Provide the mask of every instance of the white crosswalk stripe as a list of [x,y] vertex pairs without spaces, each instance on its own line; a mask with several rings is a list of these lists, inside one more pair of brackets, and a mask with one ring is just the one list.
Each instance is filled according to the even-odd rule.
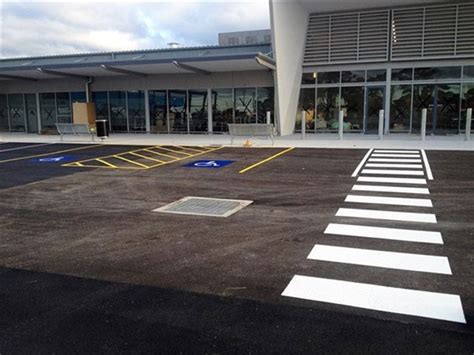
[[408,168],[417,169],[421,169],[424,167],[420,164],[406,164],[388,163],[368,163],[364,166],[368,167],[385,168]]
[[423,171],[413,170],[397,170],[377,169],[363,169],[361,173],[363,174],[380,175],[397,175],[418,176],[423,176],[424,172]]
[[432,201],[428,199],[410,198],[387,197],[383,196],[375,196],[353,195],[348,195],[345,200],[345,202],[361,203],[370,204],[398,205],[405,206],[431,207],[433,208]]
[[420,154],[401,154],[379,153],[375,153],[370,156],[372,157],[384,157],[409,158],[419,158],[421,157]]
[[372,158],[368,159],[368,162],[382,162],[401,163],[422,163],[422,160],[420,159],[416,159],[390,158]]
[[409,184],[426,185],[427,183],[426,179],[414,178],[404,178],[382,177],[363,177],[361,176],[357,178],[358,183],[359,182],[375,182],[388,183],[405,184]]
[[431,223],[437,223],[436,216],[430,213],[424,213],[402,212],[395,211],[377,210],[365,209],[343,208],[339,208],[335,216],[344,217],[348,217],[370,219],[374,219],[387,220],[408,222]]
[[352,190],[357,191],[383,192],[401,193],[408,194],[423,194],[425,195],[429,194],[429,190],[427,188],[405,187],[392,186],[376,185],[354,185]]

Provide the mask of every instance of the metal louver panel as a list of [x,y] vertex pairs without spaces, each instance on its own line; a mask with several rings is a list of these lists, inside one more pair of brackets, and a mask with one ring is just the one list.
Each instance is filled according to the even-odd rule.
[[413,58],[422,56],[424,10],[422,9],[412,9],[394,10],[392,16],[392,54],[391,52],[392,59],[397,59],[407,57],[411,57]]
[[474,3],[470,4],[458,5],[457,18],[457,30],[456,47],[455,51],[457,56],[474,56]]
[[423,51],[423,57],[434,56],[453,56],[455,52],[456,24],[456,6],[445,6],[441,7],[425,8],[424,36]]
[[311,14],[309,18],[304,57],[304,65],[309,65],[333,63],[347,63],[384,61],[388,59],[389,27],[389,10],[371,11],[337,14],[319,15]]

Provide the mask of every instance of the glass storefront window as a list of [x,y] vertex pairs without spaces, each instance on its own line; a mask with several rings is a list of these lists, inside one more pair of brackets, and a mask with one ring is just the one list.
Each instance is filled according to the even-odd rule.
[[170,128],[171,132],[187,132],[187,95],[186,91],[175,90],[173,91],[169,91],[169,118]]
[[150,124],[151,132],[168,132],[167,117],[167,103],[166,90],[149,90]]
[[317,93],[317,115],[315,124],[316,126],[316,131],[324,131],[337,130],[338,124],[339,96],[339,88],[318,88]]
[[37,112],[36,99],[36,95],[34,94],[25,94],[25,103],[26,107],[25,108],[27,127],[27,131],[30,133],[38,133],[38,119]]
[[341,87],[341,110],[344,110],[344,125],[343,129],[346,131],[363,131],[364,105],[364,87]]
[[303,73],[302,75],[302,79],[301,84],[315,84],[316,80],[316,73]]
[[392,69],[391,76],[391,80],[394,81],[411,81],[413,78],[413,69],[411,68],[398,68],[396,69]]
[[7,100],[7,96],[5,95],[0,95],[0,131],[9,131],[8,110]]
[[57,122],[56,109],[55,94],[53,93],[41,93],[40,96],[41,123],[41,130],[57,130],[55,125]]
[[230,89],[216,89],[212,90],[213,129],[213,132],[228,132],[228,124],[233,123],[233,90],[229,88]]
[[256,123],[255,106],[255,88],[236,88],[235,91],[234,101],[235,105],[235,119],[236,123]]
[[415,68],[414,73],[415,80],[424,80],[447,79],[460,79],[461,75],[461,67],[428,67],[424,68]]
[[86,103],[86,96],[85,92],[81,92],[83,91],[79,92],[71,92],[71,103],[78,102]]
[[[465,132],[466,122],[467,109],[471,107],[474,111],[474,83],[465,83],[464,85],[463,83],[462,102],[462,110],[461,115],[462,119],[461,124],[461,131]],[[474,125],[472,126],[471,127],[471,131],[474,130]]]
[[356,70],[352,71],[342,71],[342,81],[343,83],[360,82],[365,82],[365,71],[363,70]]
[[93,92],[92,95],[92,100],[95,104],[96,112],[96,119],[105,120],[109,121],[109,110],[108,97],[107,92]]
[[146,132],[145,104],[144,97],[144,91],[127,91],[127,102],[129,126],[129,131],[134,132]]
[[463,79],[466,80],[474,80],[474,66],[464,66],[463,71]]
[[10,131],[15,132],[26,132],[25,121],[25,114],[23,98],[23,94],[9,94],[8,97],[10,124]]
[[208,103],[207,90],[191,90],[188,92],[189,96],[189,132],[208,132]]
[[300,91],[299,101],[297,110],[296,114],[295,125],[295,131],[301,132],[302,126],[302,112],[305,111],[305,118],[306,122],[305,128],[306,132],[314,131],[315,105],[315,89],[311,88],[302,88]]
[[367,70],[367,82],[381,82],[386,81],[386,70],[384,69],[377,69],[375,70]]
[[126,105],[126,92],[120,91],[114,91],[110,92],[109,91],[110,108],[111,128],[112,132],[127,132],[128,130],[127,114]]
[[65,92],[67,93],[56,93],[57,119],[59,123],[70,123],[72,122],[71,115],[71,105],[69,93]]
[[336,72],[321,72],[317,74],[317,80],[318,84],[323,84],[340,83],[340,72],[338,71]]
[[390,124],[390,132],[410,132],[411,108],[411,95],[412,85],[392,85],[391,90],[391,95]]
[[258,87],[257,90],[257,113],[258,115],[257,119],[257,123],[267,123],[266,115],[268,111],[271,113],[271,123],[274,123],[274,119],[273,115],[274,109],[274,87]]

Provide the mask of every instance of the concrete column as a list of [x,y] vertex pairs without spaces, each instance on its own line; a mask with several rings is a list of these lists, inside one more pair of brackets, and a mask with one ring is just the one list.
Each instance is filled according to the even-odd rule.
[[146,89],[144,93],[145,105],[145,112],[146,128],[146,132],[150,134],[151,128],[150,109],[149,104],[149,91],[147,90]]
[[207,91],[207,98],[208,98],[207,102],[208,106],[207,110],[208,114],[208,133],[211,133],[211,135],[213,131],[213,127],[212,120],[213,119],[212,112],[212,92],[211,88],[208,88]]

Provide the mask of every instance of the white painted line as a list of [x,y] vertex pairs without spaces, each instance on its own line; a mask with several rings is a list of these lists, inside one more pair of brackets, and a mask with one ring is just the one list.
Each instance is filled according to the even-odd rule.
[[367,161],[370,162],[386,162],[391,163],[420,163],[423,161],[420,159],[404,159],[392,158],[394,159],[386,158],[371,158]]
[[423,176],[424,172],[423,171],[403,170],[397,170],[377,169],[363,169],[361,173],[364,174],[368,174],[389,175],[404,175],[419,176]]
[[25,146],[18,147],[1,150],[0,149],[0,153],[3,152],[5,152],[19,150],[36,147],[51,145],[55,144],[57,143],[40,143],[42,144],[37,144]]
[[461,300],[459,295],[439,293],[391,287],[360,283],[329,279],[295,275],[283,292],[283,296],[355,307],[386,312],[394,313],[462,323],[466,323],[463,311]]
[[436,244],[443,244],[441,232],[414,230],[409,229],[387,228],[358,225],[330,223],[324,232],[326,234],[330,234],[346,236],[350,236],[368,238],[382,239],[402,241]]
[[428,161],[424,148],[421,152],[425,166],[427,176],[428,180],[433,180],[433,177],[429,162]]
[[400,212],[396,211],[375,210],[367,209],[340,208],[339,209],[336,214],[336,216],[345,217],[349,217],[371,219],[389,220],[398,221],[410,222],[431,223],[437,223],[435,214],[425,213]]
[[380,196],[376,196],[354,195],[348,195],[344,201],[347,202],[373,204],[395,205],[404,206],[429,207],[433,207],[431,199],[409,198],[390,197]]
[[449,263],[448,258],[444,256],[436,256],[417,254],[394,252],[334,246],[316,244],[307,258],[313,260],[343,263],[375,267],[388,268],[392,269],[452,275]]
[[423,166],[420,164],[406,164],[388,163],[368,163],[364,166],[368,167],[385,168],[408,168],[419,169],[423,169]]
[[398,154],[380,153],[375,153],[370,156],[372,157],[384,157],[405,158],[420,158],[420,155],[418,154]]
[[425,179],[413,178],[403,178],[381,177],[358,177],[357,181],[364,182],[375,182],[386,183],[407,184],[412,184],[423,185],[427,184],[426,180]]
[[360,170],[363,166],[369,157],[373,150],[373,149],[374,148],[370,149],[369,150],[354,171],[352,175],[352,177],[356,177],[358,174]]
[[426,188],[404,187],[391,186],[377,185],[354,185],[352,190],[357,191],[361,191],[384,192],[402,193],[413,194],[421,194],[428,195],[430,191]]
[[421,152],[417,150],[381,150],[377,149],[373,151],[375,152],[373,153],[390,153],[413,154],[418,154]]

